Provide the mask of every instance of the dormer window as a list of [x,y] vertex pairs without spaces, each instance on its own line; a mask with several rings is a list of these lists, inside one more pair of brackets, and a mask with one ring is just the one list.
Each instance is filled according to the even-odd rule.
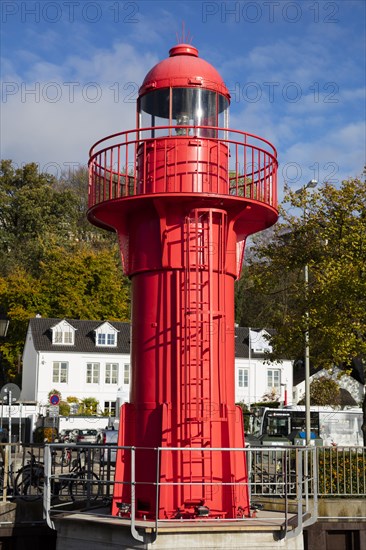
[[51,327],[52,335],[52,343],[55,345],[74,345],[75,341],[75,328],[70,325],[67,321],[64,320],[59,323],[53,327]]
[[269,334],[264,330],[258,331],[260,332],[249,330],[249,338],[251,350],[254,353],[263,354],[267,352],[272,352],[272,347],[269,345],[268,340]]
[[70,330],[71,331],[56,330],[54,334],[54,343],[67,344],[73,344],[74,342],[74,335],[72,331]]
[[101,346],[105,346],[106,344],[106,334],[104,333],[101,333],[97,334],[97,345]]
[[116,344],[116,335],[112,333],[101,333],[97,335],[97,345],[104,346],[115,346]]
[[117,331],[109,322],[104,323],[95,330],[96,336],[96,346],[105,347],[117,347]]

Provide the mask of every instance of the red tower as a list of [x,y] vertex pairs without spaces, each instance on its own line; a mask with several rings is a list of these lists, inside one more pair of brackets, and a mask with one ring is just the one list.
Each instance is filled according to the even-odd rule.
[[189,44],[178,44],[170,50],[170,56],[155,66],[147,75],[139,91],[136,129],[110,136],[95,143],[90,153],[89,219],[93,224],[117,232],[124,269],[131,280],[132,298],[131,366],[132,374],[130,402],[121,407],[119,445],[129,447],[118,452],[112,514],[118,514],[132,506],[136,516],[150,518],[190,518],[199,516],[235,518],[249,513],[245,453],[229,449],[244,447],[242,411],[235,406],[234,283],[240,272],[246,236],[276,223],[276,151],[270,143],[253,135],[228,129],[229,92],[217,71],[198,56],[198,50]]

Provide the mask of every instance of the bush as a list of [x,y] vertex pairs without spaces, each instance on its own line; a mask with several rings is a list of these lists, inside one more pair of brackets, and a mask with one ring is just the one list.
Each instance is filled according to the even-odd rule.
[[64,401],[60,401],[59,408],[59,414],[62,416],[69,416],[70,414],[70,405],[69,403]]
[[318,493],[324,495],[355,495],[364,494],[366,490],[365,481],[366,458],[365,455],[356,451],[334,448],[319,449],[318,459],[319,487]]
[[58,436],[58,431],[56,428],[48,427],[47,428],[43,427],[39,427],[35,429],[34,434],[34,443],[42,444],[46,441],[48,443],[50,443],[54,441]]

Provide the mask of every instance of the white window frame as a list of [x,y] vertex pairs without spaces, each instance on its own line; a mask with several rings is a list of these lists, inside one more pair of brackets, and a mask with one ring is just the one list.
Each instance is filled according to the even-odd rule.
[[238,367],[238,387],[241,388],[248,388],[249,386],[249,369],[240,367],[239,369]]
[[91,362],[86,364],[86,383],[89,384],[99,384],[100,376],[100,363]]
[[104,322],[95,329],[95,343],[97,347],[110,347],[117,348],[117,337],[119,331],[112,325],[108,321]]
[[107,333],[107,346],[112,347],[114,347],[116,344],[116,334],[114,333]]
[[123,371],[123,384],[125,385],[129,385],[130,383],[130,364],[124,364]]
[[97,346],[106,346],[106,333],[98,333],[97,336]]
[[60,361],[54,361],[53,363],[52,378],[52,382],[55,384],[59,384],[68,383],[68,369],[69,365],[68,362]]
[[97,332],[96,337],[96,345],[99,347],[115,347],[117,346],[117,342],[116,333],[112,332]]
[[53,331],[53,344],[62,344],[63,342],[63,331],[58,329]]
[[105,370],[105,383],[108,384],[118,384],[118,373],[119,367],[118,363],[106,363]]
[[267,387],[269,388],[273,388],[280,389],[281,385],[281,370],[279,369],[267,369]]
[[71,327],[66,327],[64,328],[60,326],[57,326],[53,331],[53,339],[52,343],[58,345],[74,345],[75,338],[73,337],[75,336],[74,331]]

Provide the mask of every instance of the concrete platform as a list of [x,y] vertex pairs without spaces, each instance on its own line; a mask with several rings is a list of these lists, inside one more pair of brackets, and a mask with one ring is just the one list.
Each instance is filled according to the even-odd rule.
[[227,521],[219,520],[184,521],[180,520],[174,521],[158,522],[157,529],[155,522],[143,521],[136,521],[136,527],[137,535],[143,539],[139,541],[132,536],[130,524],[128,520],[112,517],[99,516],[95,514],[61,514],[53,518],[57,532],[57,543],[56,550],[115,550],[139,550],[144,549],[169,550],[190,549],[218,550],[269,549],[304,550],[303,533],[295,534],[294,528],[297,524],[297,518],[293,515],[287,517],[287,534],[284,514],[273,512],[261,511],[256,518]]

